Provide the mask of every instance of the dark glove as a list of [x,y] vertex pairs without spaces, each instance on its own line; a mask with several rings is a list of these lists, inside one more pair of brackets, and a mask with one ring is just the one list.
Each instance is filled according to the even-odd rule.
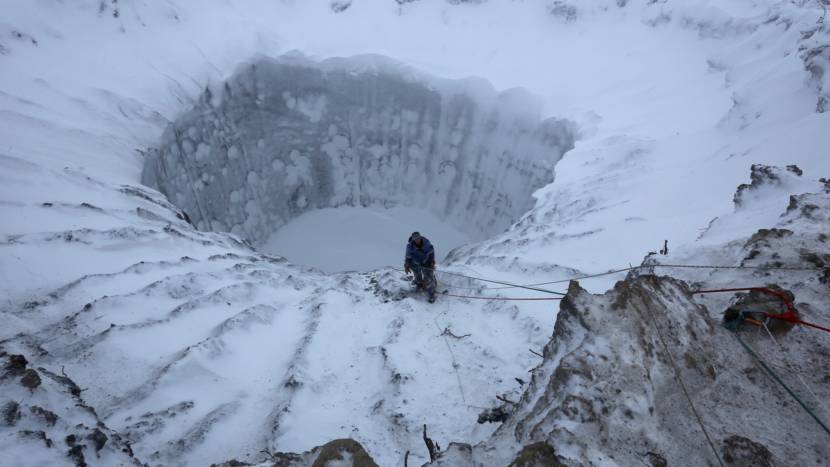
[[406,274],[410,274],[411,270],[411,269],[408,263],[405,263],[404,268],[404,270]]

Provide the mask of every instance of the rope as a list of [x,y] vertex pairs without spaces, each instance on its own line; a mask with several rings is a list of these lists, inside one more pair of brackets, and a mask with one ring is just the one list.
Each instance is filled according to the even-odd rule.
[[[668,264],[653,264],[651,265],[643,265],[617,269],[601,273],[579,276],[571,278],[530,284],[524,285],[527,287],[550,285],[569,282],[573,280],[581,280],[605,276],[635,270],[659,267],[672,268],[714,269],[739,269],[762,270],[778,270],[795,271],[799,270],[814,271],[824,270],[822,268],[806,267],[778,267],[756,266],[727,266],[705,265],[690,265]],[[509,288],[513,286],[505,287],[490,287],[491,290]]]
[[739,269],[762,270],[775,270],[796,271],[800,270],[807,271],[820,271],[824,268],[810,267],[795,267],[783,266],[779,267],[759,266],[723,266],[701,265],[689,265],[667,264],[656,264],[652,265],[648,265],[638,266],[635,268],[661,267],[678,268],[718,269]]
[[[566,295],[565,293],[553,291],[545,289],[537,288],[530,286],[526,286],[500,281],[456,273],[447,271],[443,271],[432,268],[422,267],[425,269],[433,271],[434,273],[445,274],[476,280],[483,282],[492,283],[508,286],[511,288],[521,288],[541,292],[564,296]],[[391,269],[403,272],[406,272],[400,268],[390,267]]]
[[457,298],[472,299],[487,300],[506,301],[541,301],[562,300],[563,297],[547,298],[549,297],[539,298],[526,298],[504,297],[496,297],[474,296],[458,295],[452,294],[444,293],[441,295],[445,296]]
[[674,370],[676,377],[694,415],[705,437],[708,444],[721,467],[725,467],[723,462],[698,412],[686,387],[681,374],[674,360],[666,342],[663,337],[654,315],[650,308],[646,306],[646,309],[650,315],[653,325],[662,344],[664,351],[668,358]]
[[453,369],[455,373],[462,401],[465,405],[467,404],[461,379],[458,370],[459,365],[457,363],[453,352],[449,342],[446,335],[442,331],[440,326],[438,323],[438,314],[434,318],[434,323],[437,329],[441,334],[451,356],[452,364]]
[[[796,369],[788,362],[785,361],[785,364],[788,370],[795,374],[801,383],[806,389],[810,394],[818,405],[824,410],[826,415],[826,408],[821,400],[807,383],[801,375],[800,371]],[[770,338],[774,343],[782,352],[785,350],[781,344],[777,341],[765,322],[760,323]],[[759,354],[762,352],[758,352]]]
[[743,347],[762,367],[775,381],[783,387],[790,396],[794,398],[805,411],[830,435],[830,429],[803,401],[790,387],[786,385],[780,377],[748,346],[740,337],[738,331],[738,319],[724,324],[727,329],[731,331],[734,336]]
[[797,319],[793,321],[787,318],[781,317],[778,315],[771,314],[767,314],[767,317],[794,322],[794,323],[803,325],[817,329],[827,332],[830,332],[830,328],[825,327],[814,324]]
[[524,285],[512,284],[512,283],[472,276],[468,276],[463,274],[446,271],[442,271],[432,268],[424,268],[431,270],[436,273],[445,274],[476,280],[483,282],[492,283],[510,287],[511,288],[519,288],[541,292],[558,295],[565,296],[567,293],[558,292]]

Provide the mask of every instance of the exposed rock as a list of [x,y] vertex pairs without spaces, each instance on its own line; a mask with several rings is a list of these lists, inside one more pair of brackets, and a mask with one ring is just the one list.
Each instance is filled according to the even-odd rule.
[[4,404],[0,410],[0,416],[2,416],[2,420],[5,425],[10,427],[15,425],[17,421],[21,418],[21,414],[19,404],[14,401],[9,401]]
[[[785,456],[806,465],[830,454],[830,445],[816,452],[820,436],[797,405],[777,400],[759,406],[749,401],[768,400],[774,388],[755,362],[706,309],[697,304],[685,283],[671,278],[633,273],[605,294],[591,295],[572,281],[562,302],[552,338],[543,353],[545,361],[533,370],[531,379],[514,412],[489,440],[475,447],[467,465],[507,465],[516,457],[504,458],[503,446],[545,441],[551,446],[567,446],[567,455],[559,454],[557,461],[566,466],[606,462],[619,465],[704,465],[717,463],[691,410],[692,403],[710,435],[720,440],[743,429],[759,442],[780,439],[780,432],[772,424],[747,426],[740,421],[752,416],[782,420],[794,416],[803,421],[789,427],[798,442],[777,446]],[[742,294],[734,306],[767,307],[778,312],[782,303],[774,297],[755,294]],[[770,346],[768,337],[741,329],[751,345]],[[823,356],[829,349],[812,341],[807,346]],[[779,287],[775,288],[793,299],[792,293]],[[732,451],[745,444],[730,442]],[[779,342],[788,342],[788,336],[781,336]],[[810,385],[825,393],[820,384]],[[719,303],[729,300],[726,293]],[[754,343],[755,336],[765,340]],[[816,384],[817,376],[809,377]]]
[[59,419],[58,415],[51,411],[43,408],[39,406],[30,406],[30,412],[37,417],[41,419],[48,425],[51,427],[55,425]]
[[58,375],[42,367],[39,367],[38,370],[50,379],[64,386],[69,393],[76,398],[80,398],[82,391],[80,387],[71,379],[64,375]]
[[331,441],[316,449],[319,453],[313,463],[311,467],[326,467],[329,462],[337,460],[351,461],[351,467],[378,467],[374,461],[365,450],[361,444],[352,439],[348,438],[346,439],[340,439]]
[[772,467],[778,464],[773,461],[773,457],[769,450],[763,445],[741,436],[733,435],[723,440],[723,461],[729,465],[737,467]]
[[819,253],[807,250],[808,249],[801,249],[799,252],[799,257],[805,264],[814,266],[819,269],[824,268],[830,267],[830,253]]
[[4,367],[4,377],[14,377],[23,375],[26,370],[28,362],[26,358],[22,355],[10,355]]
[[777,167],[760,164],[752,164],[750,176],[751,182],[748,184],[743,184],[739,185],[733,199],[735,206],[742,206],[747,193],[754,190],[757,190],[763,186],[773,185],[777,185],[781,183],[783,175],[788,172],[799,177],[802,171],[793,165],[794,169],[782,169]]
[[330,8],[334,13],[338,13],[342,12],[346,10],[351,6],[352,2],[351,0],[335,0],[330,3]]
[[73,445],[69,450],[66,455],[74,462],[76,467],[87,467],[88,465],[86,462],[83,450],[83,445]]
[[273,463],[273,467],[292,467],[307,466],[309,462],[305,462],[306,457],[300,454],[283,452],[279,452],[271,454],[271,460]]
[[666,459],[661,455],[657,453],[653,452],[647,452],[644,456],[649,463],[651,467],[668,467],[668,463]]
[[786,229],[773,228],[771,229],[760,229],[754,234],[750,238],[745,244],[743,248],[750,249],[761,247],[765,247],[769,248],[770,244],[770,240],[776,240],[791,236],[793,235],[793,231]]
[[37,371],[33,369],[27,369],[24,373],[20,380],[20,383],[31,391],[33,391],[40,386],[42,382],[40,377]]
[[91,441],[95,449],[96,453],[101,451],[106,444],[108,440],[108,438],[99,428],[95,428],[88,436],[87,434],[87,439]]
[[816,204],[810,202],[811,194],[804,194],[800,195],[791,195],[787,209],[785,214],[789,214],[793,211],[799,210],[802,217],[813,220],[816,220],[814,213],[820,210],[820,207]]
[[48,437],[44,431],[38,431],[24,430],[18,433],[24,437],[42,440],[47,448],[51,448],[54,444],[52,440],[48,438]]
[[[270,467],[330,467],[335,465],[345,467],[378,467],[372,458],[365,450],[361,444],[350,438],[334,440],[301,454],[280,452],[268,454],[267,460],[255,462],[255,465],[266,465]],[[211,467],[244,467],[252,464],[233,459],[219,464],[212,464]]]
[[503,405],[491,408],[485,410],[480,413],[477,419],[477,423],[481,424],[486,423],[500,423],[505,421],[509,416],[510,412],[504,403]]
[[572,23],[577,20],[578,12],[577,7],[569,2],[562,0],[555,0],[552,4],[547,7],[550,14],[555,17],[561,18],[566,23]]
[[828,100],[830,100],[830,89],[828,89],[828,78],[830,78],[830,73],[827,72],[830,67],[830,46],[823,44],[818,46],[807,49],[802,54],[802,58],[805,68],[810,74],[812,83],[818,95],[816,107],[816,112],[822,113],[828,110]]
[[[211,464],[211,467],[245,467],[253,465],[233,459],[231,460],[217,464]],[[283,464],[275,463],[274,462],[273,467],[283,467]],[[285,464],[286,467],[291,464]]]
[[515,459],[510,463],[509,467],[567,467],[560,460],[553,447],[546,442],[542,441],[525,446],[519,453]]

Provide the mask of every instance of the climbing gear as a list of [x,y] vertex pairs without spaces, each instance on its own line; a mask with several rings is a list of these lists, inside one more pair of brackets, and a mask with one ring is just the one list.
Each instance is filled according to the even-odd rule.
[[443,292],[442,295],[450,297],[458,298],[473,299],[485,300],[502,301],[547,301],[562,300],[563,297],[535,297],[525,298],[503,297],[470,296],[464,295],[460,295],[450,294],[446,292]]
[[[529,284],[525,284],[526,287],[531,287],[564,283],[581,280],[611,275],[629,271],[652,268],[678,268],[707,269],[730,269],[761,270],[770,271],[774,270],[793,271],[822,271],[822,268],[812,267],[788,267],[784,266],[780,267],[754,266],[729,266],[707,265],[691,265],[669,264],[651,264],[647,265],[632,266],[595,274],[585,275],[559,280]],[[515,287],[511,285],[506,287],[490,287],[492,290]]]
[[[719,289],[697,290],[692,292],[701,294],[710,293],[753,291],[757,291],[769,294],[778,298],[786,306],[786,312],[777,314],[765,312],[754,312],[753,314],[761,315],[766,320],[760,323],[767,324],[769,319],[775,319],[806,326],[821,330],[826,332],[830,332],[829,328],[801,320],[798,316],[797,311],[792,303],[783,292],[772,289],[768,287],[746,287],[744,288],[731,288]],[[739,312],[742,320],[752,319],[756,321],[760,321],[752,317],[747,317],[745,312]]]
[[509,286],[511,288],[521,288],[541,292],[564,296],[566,295],[565,293],[557,292],[549,290],[528,286],[519,285],[506,282],[465,275],[463,274],[446,271],[440,271],[433,268],[426,268],[432,270],[437,273],[450,275],[467,278],[469,279]]
[[733,320],[728,322],[724,323],[724,327],[729,330],[742,346],[761,366],[777,383],[782,386],[791,397],[796,400],[801,407],[830,435],[830,427],[821,420],[806,404],[782,379],[778,374],[774,372],[770,366],[765,362],[760,357],[740,336],[738,332],[738,326],[741,320]]
[[[767,322],[747,317],[747,312],[739,309],[736,314],[722,324],[738,341],[741,345],[761,366],[773,379],[783,387],[790,396],[794,398],[803,409],[830,435],[830,429],[782,379],[740,336],[738,331],[740,324],[744,321],[767,328]],[[792,303],[784,292],[765,287],[752,287],[750,288],[737,288],[698,290],[693,293],[712,293],[746,291],[759,291],[773,295],[783,302],[787,311],[782,314],[771,314],[763,311],[764,318],[781,319],[798,324],[803,324],[830,332],[830,330],[813,324],[804,322],[799,319]],[[758,312],[749,312],[754,314]]]

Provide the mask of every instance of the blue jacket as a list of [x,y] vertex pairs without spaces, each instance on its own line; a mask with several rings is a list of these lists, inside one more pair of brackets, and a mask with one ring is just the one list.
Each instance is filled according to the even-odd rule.
[[421,236],[423,243],[420,248],[411,241],[407,243],[406,251],[405,264],[412,266],[419,266],[434,267],[434,249],[429,240],[425,237]]

